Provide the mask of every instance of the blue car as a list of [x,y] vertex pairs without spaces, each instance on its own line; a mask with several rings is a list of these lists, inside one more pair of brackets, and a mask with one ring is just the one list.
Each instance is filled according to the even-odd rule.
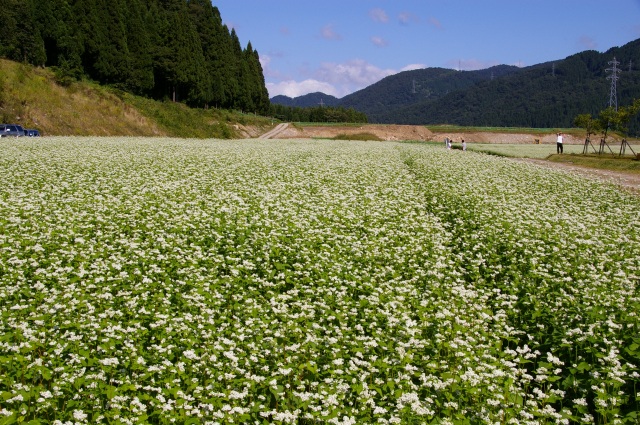
[[0,137],[25,137],[25,131],[20,125],[12,124],[0,124]]
[[25,136],[32,137],[39,137],[41,136],[38,130],[34,129],[26,129],[24,130]]

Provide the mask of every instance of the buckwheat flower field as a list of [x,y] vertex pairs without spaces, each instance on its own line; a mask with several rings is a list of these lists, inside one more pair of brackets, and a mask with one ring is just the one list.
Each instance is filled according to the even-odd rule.
[[312,141],[236,141],[115,138],[45,138],[37,140],[1,140],[0,158],[0,424],[454,424],[634,424],[639,422],[640,198],[615,187],[505,159],[415,143]]

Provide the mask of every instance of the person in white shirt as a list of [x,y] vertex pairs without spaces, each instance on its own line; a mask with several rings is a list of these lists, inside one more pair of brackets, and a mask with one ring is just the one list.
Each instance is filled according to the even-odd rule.
[[558,132],[557,135],[557,152],[558,154],[562,154],[563,152],[563,134],[560,132]]

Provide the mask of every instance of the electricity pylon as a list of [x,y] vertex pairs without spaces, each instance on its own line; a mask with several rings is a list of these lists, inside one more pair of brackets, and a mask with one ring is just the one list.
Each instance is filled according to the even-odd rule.
[[608,64],[613,66],[604,70],[607,72],[611,72],[611,74],[605,78],[612,80],[611,81],[610,98],[609,103],[609,107],[614,107],[616,111],[618,110],[617,97],[617,80],[620,78],[618,74],[622,71],[618,67],[619,63],[616,59],[614,55],[613,61],[609,61]]

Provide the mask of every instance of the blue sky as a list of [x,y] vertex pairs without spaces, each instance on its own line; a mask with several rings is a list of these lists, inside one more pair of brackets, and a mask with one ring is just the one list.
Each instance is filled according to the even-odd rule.
[[[430,67],[439,67],[464,70],[477,70],[500,64],[527,66],[560,59],[585,50],[606,51],[640,38],[640,0],[212,0],[213,5],[219,8],[224,24],[235,29],[244,49],[249,41],[259,53],[270,97],[281,94],[294,97],[318,91],[340,97],[369,86],[387,76],[406,70]],[[640,69],[640,64],[631,65]]]

